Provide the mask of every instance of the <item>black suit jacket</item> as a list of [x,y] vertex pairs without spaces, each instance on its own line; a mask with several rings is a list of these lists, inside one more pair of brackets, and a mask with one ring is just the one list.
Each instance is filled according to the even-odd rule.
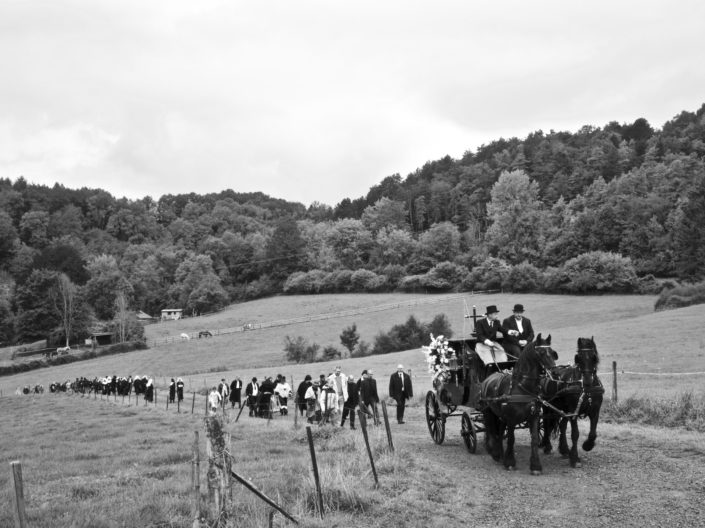
[[494,320],[491,326],[487,318],[484,317],[476,322],[475,330],[476,332],[477,342],[482,343],[487,339],[494,341],[498,341],[497,332],[502,330],[501,324],[498,320]]
[[511,316],[503,320],[502,327],[505,341],[509,343],[518,345],[519,340],[525,340],[529,342],[534,340],[534,332],[530,321],[527,317],[522,317],[522,323],[523,331],[517,336],[510,335],[507,330],[518,330],[517,322],[514,316]]
[[372,378],[365,378],[360,381],[360,401],[364,404],[370,404],[375,403],[379,401],[376,380]]
[[389,390],[389,394],[391,398],[398,400],[402,398],[409,399],[413,397],[412,381],[410,377],[407,373],[403,373],[403,393],[402,390],[402,383],[398,372],[396,372],[390,376]]

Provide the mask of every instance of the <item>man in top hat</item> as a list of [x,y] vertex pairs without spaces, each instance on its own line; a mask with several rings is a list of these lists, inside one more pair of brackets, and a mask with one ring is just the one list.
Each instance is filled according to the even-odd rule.
[[530,320],[523,316],[524,308],[522,304],[515,304],[513,311],[513,315],[503,320],[502,325],[502,330],[504,337],[503,345],[506,353],[516,358],[527,343],[533,341],[534,337],[534,332]]
[[475,327],[477,342],[475,350],[485,364],[500,362],[504,362],[508,360],[505,352],[498,340],[503,337],[501,325],[499,319],[499,311],[495,305],[491,305],[486,307],[486,317],[482,318],[478,320]]
[[404,413],[406,402],[406,400],[413,398],[412,381],[409,375],[404,372],[403,365],[399,364],[397,368],[397,372],[391,375],[389,385],[389,396],[397,401],[397,419],[399,424],[404,424]]

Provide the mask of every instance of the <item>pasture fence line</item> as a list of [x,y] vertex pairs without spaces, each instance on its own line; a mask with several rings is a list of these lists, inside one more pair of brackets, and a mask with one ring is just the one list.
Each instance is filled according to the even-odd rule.
[[[423,305],[439,304],[455,300],[462,299],[468,295],[497,293],[501,290],[483,290],[426,298],[418,298],[408,301],[384,304],[365,308],[358,308],[320,314],[315,314],[304,316],[258,323],[250,323],[240,326],[215,330],[211,331],[213,336],[230,334],[263,329],[289,326],[293,325],[368,314],[403,308],[408,308]],[[170,336],[163,338],[150,340],[153,347],[157,347],[188,340],[179,336]],[[187,334],[189,340],[197,338],[198,332]]]

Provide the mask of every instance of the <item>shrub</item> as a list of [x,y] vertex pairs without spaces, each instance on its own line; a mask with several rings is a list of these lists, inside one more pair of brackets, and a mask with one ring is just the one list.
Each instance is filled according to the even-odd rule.
[[413,292],[417,291],[424,290],[424,285],[423,283],[424,275],[410,275],[405,277],[400,281],[399,286],[400,289],[407,292]]
[[389,289],[393,289],[397,288],[402,280],[405,276],[406,272],[404,266],[396,264],[391,264],[386,266],[380,270],[380,274],[386,278],[386,283]]
[[664,289],[659,296],[655,304],[655,310],[661,310],[670,309],[705,303],[705,281],[695,284],[685,285]]
[[361,269],[352,273],[350,280],[350,287],[352,291],[367,292],[371,292],[379,290],[383,285],[385,281],[384,278],[379,276],[373,272],[365,269]]
[[563,269],[569,280],[564,287],[566,292],[573,293],[606,292],[625,293],[633,292],[636,288],[637,278],[631,259],[615,253],[598,251],[594,251],[579,255],[563,264]]
[[524,262],[510,267],[502,284],[503,290],[507,290],[513,292],[535,292],[540,291],[543,285],[543,273],[535,266],[527,262]]
[[355,358],[368,356],[372,354],[372,349],[370,344],[364,341],[359,341],[355,349],[351,353],[351,357]]
[[341,351],[331,345],[323,348],[322,356],[321,361],[328,361],[338,359],[342,357]]
[[347,269],[343,269],[339,270],[333,271],[324,278],[322,287],[324,291],[332,293],[349,291],[351,284],[352,271]]
[[481,264],[473,268],[463,281],[461,286],[464,291],[479,290],[495,290],[500,289],[505,281],[510,269],[508,265],[504,260],[493,257],[489,257]]
[[357,331],[356,323],[352,323],[354,324],[344,329],[341,334],[340,337],[341,344],[347,348],[351,354],[360,339],[360,335]]
[[283,288],[283,292],[289,294],[310,294],[319,293],[323,288],[325,279],[327,275],[324,271],[316,269],[305,272],[296,272],[290,275],[285,282]]
[[435,336],[442,335],[447,338],[451,338],[453,333],[452,331],[450,322],[445,314],[437,314],[428,326],[428,333]]
[[468,269],[466,267],[450,262],[445,261],[436,265],[422,278],[422,283],[429,289],[439,291],[445,291],[458,288],[468,273]]
[[382,354],[404,350],[419,348],[425,344],[428,340],[432,326],[435,330],[434,335],[444,335],[449,337],[453,334],[446,316],[441,314],[434,317],[433,321],[429,324],[419,322],[414,316],[410,316],[408,320],[403,324],[395,325],[387,333],[381,332],[375,337],[375,341],[372,354]]

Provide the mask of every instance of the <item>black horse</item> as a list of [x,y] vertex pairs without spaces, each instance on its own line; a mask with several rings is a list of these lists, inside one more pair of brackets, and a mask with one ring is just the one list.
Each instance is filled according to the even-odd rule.
[[[553,381],[546,383],[545,396],[548,405],[544,409],[544,434],[542,444],[545,453],[550,453],[552,449],[550,435],[559,432],[559,451],[561,455],[569,457],[571,467],[580,467],[581,463],[577,447],[579,436],[578,418],[586,417],[590,418],[590,432],[582,447],[586,452],[593,449],[597,435],[596,431],[604,392],[602,384],[597,375],[597,370],[600,360],[594,338],[578,338],[575,365],[555,367],[552,371]],[[568,421],[571,425],[571,435],[572,447],[568,447],[566,432]]]
[[[540,382],[543,371],[554,367],[557,355],[551,347],[551,335],[544,339],[539,333],[535,342],[528,343],[520,354],[511,374],[498,372],[487,377],[481,386],[481,403],[486,431],[486,446],[495,461],[502,459],[506,470],[515,469],[516,463],[514,454],[515,428],[527,421],[531,434],[531,446],[530,469],[533,475],[541,474],[542,468],[539,456],[539,396]],[[505,429],[507,440],[506,450],[502,448]]]

